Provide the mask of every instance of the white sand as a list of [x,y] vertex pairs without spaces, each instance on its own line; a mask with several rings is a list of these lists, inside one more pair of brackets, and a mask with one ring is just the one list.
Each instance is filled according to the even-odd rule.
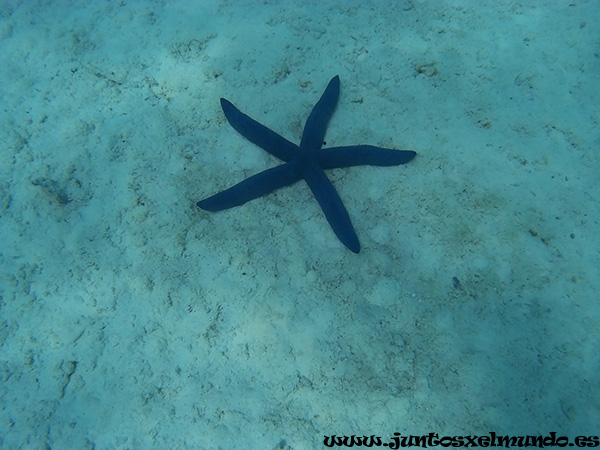
[[[302,2],[290,1],[155,2],[130,0],[120,3],[4,1],[0,7],[0,365],[0,448],[318,449],[326,435],[458,434],[545,434],[553,431],[569,436],[597,434],[600,421],[599,342],[600,241],[599,8],[594,0],[519,6],[519,2],[387,1]],[[362,143],[417,150],[417,158],[405,166],[390,168],[359,167],[328,172],[348,209],[363,248],[357,256],[337,241],[306,185],[298,184],[229,211],[213,214],[197,209],[195,202],[275,164],[276,160],[238,135],[226,122],[219,105],[220,96],[296,143],[307,115],[331,77],[341,75],[341,98],[325,139],[330,146]]]

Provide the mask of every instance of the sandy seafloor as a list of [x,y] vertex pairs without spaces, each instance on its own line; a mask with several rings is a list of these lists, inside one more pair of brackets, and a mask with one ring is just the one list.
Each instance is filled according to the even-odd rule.
[[[599,36],[600,10],[596,1],[548,2],[408,1],[199,1],[47,2],[3,0],[0,7],[0,213],[0,447],[8,449],[319,449],[325,435],[480,434],[539,435],[554,431],[569,437],[600,434],[600,227]],[[227,211],[213,214],[197,209],[195,202],[279,162],[240,136],[226,122],[218,101],[221,96],[292,141],[299,142],[305,119],[330,79],[339,73],[342,93],[326,137],[327,146],[366,144],[416,150],[418,155],[410,164],[389,168],[357,167],[327,172],[349,211],[363,249],[356,256],[337,240],[304,182]]]

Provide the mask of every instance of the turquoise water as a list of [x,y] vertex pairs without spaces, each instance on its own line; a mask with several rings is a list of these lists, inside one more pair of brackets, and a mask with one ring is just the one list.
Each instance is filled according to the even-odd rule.
[[[319,449],[329,435],[483,435],[493,432],[509,435],[597,435],[600,418],[599,368],[600,214],[598,2],[463,2],[451,1],[295,2],[291,1],[69,2],[4,1],[0,6],[0,365],[0,448]],[[227,122],[218,104],[221,97],[296,143],[311,109],[334,74],[341,77],[341,96],[326,136],[327,146],[366,144],[418,151],[416,159],[401,167],[358,167],[327,171],[348,210],[363,249],[356,256],[335,238],[306,184],[298,183],[234,209],[212,214],[198,209],[195,202],[278,163],[276,159],[242,138]]]

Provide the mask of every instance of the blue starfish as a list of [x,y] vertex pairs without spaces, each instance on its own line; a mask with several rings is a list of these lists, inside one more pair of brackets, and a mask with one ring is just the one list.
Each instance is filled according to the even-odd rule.
[[357,254],[360,250],[360,244],[347,211],[334,187],[325,174],[323,170],[360,165],[391,166],[407,163],[415,157],[416,152],[409,150],[396,150],[367,145],[347,146],[321,149],[327,126],[338,102],[340,86],[339,76],[335,76],[329,83],[325,91],[307,119],[299,147],[241,112],[228,100],[221,98],[221,105],[225,115],[232,127],[250,141],[286,163],[257,174],[224,191],[198,202],[197,206],[204,210],[215,212],[241,205],[249,201],[270,193],[279,188],[290,185],[302,179],[306,181],[321,207],[333,231],[346,247]]

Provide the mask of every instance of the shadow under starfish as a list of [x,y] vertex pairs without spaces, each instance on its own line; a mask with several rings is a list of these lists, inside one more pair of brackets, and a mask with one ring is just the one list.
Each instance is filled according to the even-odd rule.
[[340,87],[339,76],[335,76],[329,83],[323,94],[308,117],[299,147],[241,112],[228,100],[221,98],[221,105],[225,115],[232,127],[250,141],[286,163],[264,171],[249,178],[226,190],[198,202],[197,206],[204,210],[215,212],[241,205],[256,198],[266,195],[279,188],[290,185],[302,179],[306,181],[322,209],[334,233],[347,248],[356,253],[360,251],[359,241],[347,211],[333,185],[324,173],[324,169],[331,169],[361,165],[390,166],[405,164],[415,158],[416,152],[409,150],[397,150],[365,145],[347,146],[322,149],[323,141],[328,123],[338,102]]

